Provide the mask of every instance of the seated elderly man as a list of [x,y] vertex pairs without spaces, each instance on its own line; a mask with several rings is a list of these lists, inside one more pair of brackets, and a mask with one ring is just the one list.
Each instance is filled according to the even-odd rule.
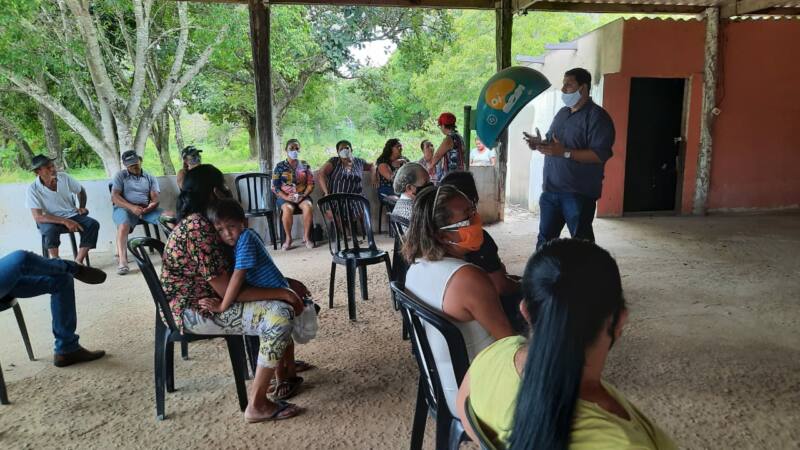
[[394,176],[393,187],[394,191],[400,196],[392,212],[392,216],[403,218],[410,221],[414,200],[418,192],[427,187],[432,186],[428,172],[420,163],[407,163],[398,169]]
[[99,359],[105,355],[104,351],[89,351],[79,345],[79,337],[76,333],[77,319],[75,303],[74,278],[90,285],[105,282],[106,275],[103,271],[78,264],[74,262],[55,259],[46,259],[30,252],[19,250],[0,258],[0,303],[15,298],[24,298],[35,297],[47,293],[51,294],[52,329],[55,339],[54,366],[63,367],[78,363]]
[[113,221],[117,227],[118,275],[126,275],[129,271],[127,253],[127,236],[141,221],[158,226],[163,210],[158,208],[160,190],[157,179],[149,173],[144,172],[141,165],[142,158],[133,150],[122,153],[122,163],[126,167],[115,175],[112,182]]
[[[88,255],[89,250],[95,248],[98,236],[99,224],[96,220],[88,216],[88,212],[86,208],[87,196],[85,190],[76,180],[65,173],[57,171],[52,159],[40,154],[34,157],[32,161],[32,169],[38,177],[27,189],[26,206],[31,209],[33,217],[44,239],[45,245],[51,258],[59,258],[60,234],[70,232],[80,232],[80,247],[75,258],[76,262],[83,263]],[[78,197],[78,207],[75,206],[73,195]]]

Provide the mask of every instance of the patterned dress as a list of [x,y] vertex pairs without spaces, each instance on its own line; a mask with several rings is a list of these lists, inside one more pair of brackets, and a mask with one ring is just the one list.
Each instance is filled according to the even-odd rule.
[[314,187],[314,180],[313,173],[309,164],[305,161],[299,160],[294,168],[291,165],[287,159],[278,163],[273,170],[272,179],[272,189],[275,193],[281,191],[288,195],[297,193],[307,195],[313,191]]
[[437,165],[436,172],[436,179],[441,180],[449,173],[455,171],[461,171],[465,170],[464,144],[463,139],[458,133],[454,132],[449,135],[453,142],[452,148],[447,151]]
[[362,194],[362,179],[364,168],[366,162],[360,158],[352,158],[352,165],[349,169],[344,165],[339,157],[333,157],[327,161],[332,165],[333,169],[329,177],[329,182],[328,182],[330,193],[341,193]]
[[170,235],[164,250],[161,278],[162,285],[176,324],[182,332],[187,331],[196,334],[231,334],[260,336],[258,364],[263,367],[275,367],[282,356],[291,339],[292,323],[294,317],[292,306],[280,301],[235,302],[223,313],[210,313],[200,309],[199,300],[206,297],[219,298],[209,281],[223,275],[231,268],[232,256],[230,249],[222,243],[210,222],[199,214],[192,214],[180,221]]

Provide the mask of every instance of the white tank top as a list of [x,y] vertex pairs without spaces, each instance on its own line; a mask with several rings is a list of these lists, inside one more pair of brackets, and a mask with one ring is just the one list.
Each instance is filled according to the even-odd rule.
[[[442,312],[445,293],[450,280],[456,272],[463,267],[471,264],[458,259],[448,257],[438,261],[430,261],[423,259],[418,259],[407,271],[405,289],[436,310]],[[458,389],[446,341],[439,331],[435,327],[425,324],[426,333],[436,364],[451,413],[456,414],[455,402]],[[494,338],[475,320],[466,322],[451,321],[459,329],[465,342],[470,363],[481,350],[494,343]]]

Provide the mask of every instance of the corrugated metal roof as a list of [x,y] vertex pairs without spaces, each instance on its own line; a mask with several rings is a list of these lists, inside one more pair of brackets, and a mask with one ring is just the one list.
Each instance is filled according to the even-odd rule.
[[800,1],[772,0],[515,0],[515,10],[520,11],[538,10],[543,11],[602,12],[629,13],[695,14],[702,13],[707,7],[719,7],[722,17],[733,17],[751,14],[758,15],[795,15],[800,13]]

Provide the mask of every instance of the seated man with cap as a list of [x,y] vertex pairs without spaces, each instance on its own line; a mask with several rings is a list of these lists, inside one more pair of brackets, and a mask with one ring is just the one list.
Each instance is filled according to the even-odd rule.
[[141,165],[142,159],[134,150],[122,153],[122,163],[126,167],[113,177],[112,184],[113,220],[117,227],[118,274],[123,275],[129,272],[127,253],[127,237],[137,224],[144,222],[158,226],[159,218],[164,211],[158,207],[160,189],[157,179],[149,173],[144,172]]
[[[96,247],[99,229],[99,223],[89,216],[86,207],[87,195],[80,183],[66,173],[59,172],[53,163],[53,159],[40,154],[35,156],[32,160],[32,170],[37,176],[36,180],[28,187],[26,199],[26,206],[31,209],[33,217],[44,239],[45,246],[51,258],[59,258],[60,235],[69,232],[78,232],[80,236],[80,247],[75,257],[76,262],[83,263],[88,255],[89,250]],[[78,205],[76,208],[73,196],[77,196]]]

